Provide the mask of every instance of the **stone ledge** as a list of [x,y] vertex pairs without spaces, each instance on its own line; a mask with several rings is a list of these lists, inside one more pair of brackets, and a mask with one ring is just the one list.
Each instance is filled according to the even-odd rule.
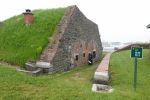
[[109,76],[108,72],[95,72],[94,77],[95,82],[96,81],[100,80],[101,81],[107,82],[109,80]]
[[96,70],[95,74],[94,75],[94,79],[95,83],[103,84],[107,84],[109,80],[109,71],[108,73],[109,67],[109,61],[111,54],[112,53],[108,53],[103,59]]
[[28,62],[26,63],[25,64],[25,69],[28,71],[34,71],[38,69],[35,65],[34,63]]
[[37,61],[35,65],[36,67],[41,68],[49,68],[53,66],[49,63],[47,62],[46,62]]

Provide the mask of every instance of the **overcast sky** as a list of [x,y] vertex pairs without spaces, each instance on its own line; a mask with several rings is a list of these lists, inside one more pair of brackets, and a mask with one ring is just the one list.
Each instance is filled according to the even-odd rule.
[[149,41],[150,39],[150,29],[146,29],[146,25],[150,24],[150,0],[1,0],[0,3],[0,21],[2,21],[12,16],[20,14],[26,10],[24,9],[30,9],[32,10],[37,9],[54,8],[61,7],[65,7],[71,5],[77,5],[82,12],[86,15],[86,17],[98,24],[101,37],[102,41],[113,41],[128,42],[133,41],[131,42],[140,41]]

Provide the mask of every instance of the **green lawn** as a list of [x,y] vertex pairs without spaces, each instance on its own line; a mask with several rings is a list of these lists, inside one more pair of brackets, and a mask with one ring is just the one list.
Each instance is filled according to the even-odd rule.
[[150,100],[150,85],[149,87],[150,79],[150,73],[149,75],[150,69],[150,59],[148,59],[148,51],[144,51],[144,55],[143,59],[139,60],[138,73],[137,88],[137,92],[138,93],[134,94],[133,89],[133,59],[130,58],[129,51],[122,51],[124,52],[114,53],[111,58],[111,73],[112,75],[111,80],[112,78],[111,83],[114,89],[114,92],[112,93],[107,94],[103,93],[95,93],[91,92],[92,84],[92,78],[95,70],[98,64],[94,64],[93,66],[87,66],[87,65],[79,67],[69,72],[64,73],[60,73],[51,75],[39,76],[38,77],[34,76],[27,75],[23,73],[15,71],[16,70],[5,65],[0,65],[0,99],[5,100],[47,100],[45,99],[54,100]]
[[115,53],[111,56],[111,61],[110,65],[112,77],[112,83],[111,83],[114,89],[115,87],[115,93],[117,93],[119,97],[120,96],[125,100],[129,99],[142,100],[150,100],[150,94],[149,96],[150,90],[150,84],[149,86],[150,80],[150,65],[149,50],[144,50],[143,55],[143,59],[138,59],[138,66],[137,83],[137,91],[135,95],[133,92],[133,88],[134,70],[134,58],[130,58],[130,50],[126,51]]
[[28,26],[25,25],[24,22],[23,14],[16,16],[15,16],[4,21],[2,25],[0,27],[0,61],[4,61],[12,64],[23,65],[24,65],[27,60],[36,60],[39,56],[42,51],[47,45],[49,41],[53,40],[54,33],[57,31],[57,26],[61,19],[64,14],[66,8],[57,8],[59,9],[55,9],[37,10],[33,11],[34,15],[34,22],[32,25]]

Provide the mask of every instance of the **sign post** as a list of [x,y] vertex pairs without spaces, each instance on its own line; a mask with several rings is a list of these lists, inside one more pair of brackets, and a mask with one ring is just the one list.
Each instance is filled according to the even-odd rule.
[[136,87],[137,75],[137,58],[135,58],[134,67],[134,92],[136,92]]
[[131,47],[131,58],[135,58],[134,65],[134,92],[136,92],[136,88],[137,74],[137,68],[138,62],[138,58],[142,58],[143,56],[143,51],[142,53],[143,49],[142,47]]

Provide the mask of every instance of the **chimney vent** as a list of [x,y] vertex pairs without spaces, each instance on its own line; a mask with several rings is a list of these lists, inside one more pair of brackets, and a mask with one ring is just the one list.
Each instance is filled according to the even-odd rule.
[[26,12],[31,12],[31,10],[30,9],[26,9]]
[[27,11],[23,13],[24,15],[24,21],[26,25],[31,25],[33,23],[34,19],[33,13],[32,13],[30,9],[26,9],[25,11]]

